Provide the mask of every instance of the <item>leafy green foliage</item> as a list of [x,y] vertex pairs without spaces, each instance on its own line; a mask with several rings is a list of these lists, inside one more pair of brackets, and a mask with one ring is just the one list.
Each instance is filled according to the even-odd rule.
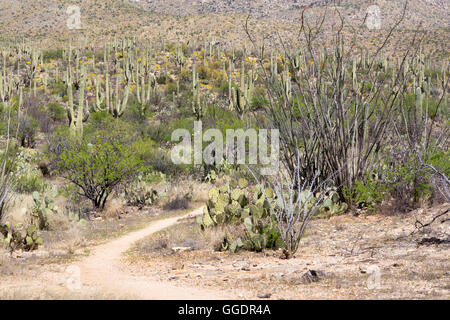
[[66,117],[67,111],[58,103],[54,102],[47,104],[47,111],[49,114],[51,119],[56,122],[57,121],[62,121],[66,119]]
[[365,182],[360,180],[356,180],[354,184],[352,189],[344,191],[346,198],[356,205],[360,208],[368,208],[373,210],[376,204],[381,202],[384,197],[380,183],[376,180],[371,178],[367,178]]
[[114,121],[116,122],[100,130],[88,133],[80,139],[68,136],[65,144],[61,146],[61,152],[58,156],[58,171],[62,176],[76,185],[80,188],[80,193],[92,201],[94,207],[103,209],[108,198],[118,184],[131,179],[141,172],[146,170],[142,165],[142,156],[145,149],[145,141],[139,140],[135,140],[128,134],[126,127],[121,127],[119,121]]

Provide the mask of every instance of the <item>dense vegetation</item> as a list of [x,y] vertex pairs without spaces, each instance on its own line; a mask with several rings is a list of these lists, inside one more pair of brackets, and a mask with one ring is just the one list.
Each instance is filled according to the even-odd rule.
[[[242,247],[253,250],[283,246],[286,258],[294,255],[308,222],[315,216],[327,217],[346,212],[376,212],[382,206],[391,206],[391,210],[406,210],[429,203],[449,201],[448,106],[448,67],[446,63],[428,59],[419,42],[412,43],[411,50],[396,58],[382,56],[382,41],[379,51],[370,52],[364,48],[349,48],[340,34],[326,47],[306,29],[302,29],[299,44],[282,44],[279,51],[266,52],[264,45],[250,38],[253,49],[226,48],[213,42],[197,45],[183,43],[142,45],[134,38],[114,39],[98,46],[93,43],[71,43],[57,49],[41,49],[37,43],[21,42],[2,43],[0,81],[0,130],[2,137],[0,193],[0,219],[6,215],[10,198],[15,193],[49,193],[52,179],[62,176],[69,184],[65,190],[90,200],[94,209],[101,211],[109,199],[127,188],[125,196],[133,195],[129,203],[149,204],[155,195],[141,184],[151,185],[156,176],[179,180],[189,176],[212,183],[231,180],[211,189],[203,218],[199,221],[203,229],[225,224],[245,225],[245,239],[230,236],[224,240],[223,249],[235,251]],[[174,129],[187,129],[192,133],[194,120],[201,120],[204,128],[217,128],[225,135],[227,129],[275,128],[280,131],[280,158],[283,165],[275,177],[260,176],[258,165],[248,167],[220,162],[213,165],[177,165],[170,162],[171,136]],[[23,235],[13,226],[2,220],[0,231],[12,247],[36,248],[41,242],[34,228],[29,227]],[[37,201],[36,206],[39,213],[30,225],[42,228],[51,200]]]

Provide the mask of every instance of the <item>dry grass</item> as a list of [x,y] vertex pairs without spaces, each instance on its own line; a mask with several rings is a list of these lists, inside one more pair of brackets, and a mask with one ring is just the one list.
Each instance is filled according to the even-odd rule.
[[144,255],[148,258],[155,257],[162,255],[170,255],[174,254],[172,248],[177,247],[188,247],[194,250],[203,250],[220,251],[223,240],[227,235],[234,237],[232,238],[244,237],[244,231],[242,226],[225,226],[214,229],[201,230],[195,218],[189,218],[180,222],[175,226],[154,234],[151,236],[138,242],[135,247],[130,252],[131,255],[137,254]]

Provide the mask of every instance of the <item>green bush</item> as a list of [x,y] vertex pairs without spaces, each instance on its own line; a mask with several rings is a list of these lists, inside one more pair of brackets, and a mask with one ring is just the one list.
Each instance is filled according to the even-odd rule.
[[35,163],[37,160],[37,155],[33,153],[22,150],[17,156],[14,170],[16,174],[17,178],[15,189],[16,192],[23,193],[42,192],[46,190],[48,186],[43,179],[43,176],[40,170],[37,169]]
[[394,161],[392,166],[386,170],[384,180],[386,188],[394,198],[402,201],[409,205],[413,205],[417,204],[420,198],[429,197],[432,193],[433,187],[430,180],[430,173],[423,168],[414,154],[410,154],[405,159]]
[[384,197],[383,189],[381,186],[380,182],[370,177],[365,180],[367,181],[356,180],[353,186],[350,190],[344,187],[344,195],[347,200],[356,205],[360,208],[366,208],[374,210],[376,204],[380,203]]
[[57,59],[61,59],[63,55],[63,50],[61,49],[57,49],[55,50],[47,50],[43,51],[43,57],[45,62],[47,62],[51,59],[55,60]]
[[61,80],[57,81],[50,82],[48,85],[48,88],[52,91],[54,95],[61,97],[64,97],[67,93],[67,87],[65,83]]
[[35,139],[37,132],[39,128],[39,124],[37,120],[36,120],[32,117],[28,115],[27,115],[20,118],[20,123],[18,133],[18,137],[20,141],[21,146],[24,147],[29,148],[33,148],[35,145]]
[[56,122],[57,121],[64,121],[66,118],[67,113],[66,109],[56,102],[52,102],[47,105],[47,111],[49,114],[51,119]]
[[69,136],[66,137],[66,141],[61,147],[61,151],[57,156],[57,170],[59,174],[80,188],[80,193],[90,200],[95,208],[103,209],[108,198],[118,185],[119,183],[130,180],[140,173],[146,171],[142,164],[142,155],[145,148],[145,142],[133,139],[127,131],[127,126],[121,126],[119,121],[114,121],[100,130],[85,134],[81,139]]
[[265,98],[264,94],[264,90],[260,88],[256,88],[255,91],[255,93],[252,98],[250,107],[252,111],[253,110],[259,110],[264,108],[268,105],[269,101]]

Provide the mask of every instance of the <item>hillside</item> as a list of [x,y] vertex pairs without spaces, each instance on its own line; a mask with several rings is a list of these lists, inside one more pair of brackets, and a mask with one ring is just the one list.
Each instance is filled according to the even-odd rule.
[[[325,15],[323,30],[330,31],[340,25],[339,14],[348,26],[345,31],[355,42],[369,46],[383,35],[400,18],[404,1],[377,1],[381,14],[381,30],[370,30],[364,25],[367,9],[372,3],[371,1],[321,1],[279,0],[275,1],[261,0],[252,1],[214,0],[193,1],[189,0],[157,0],[153,1],[115,0],[98,1],[94,0],[24,0],[19,2],[14,0],[0,0],[0,29],[4,38],[21,37],[39,39],[46,43],[88,37],[99,40],[116,35],[136,36],[142,40],[154,41],[163,39],[167,42],[178,41],[202,41],[206,39],[213,39],[226,45],[243,46],[248,40],[244,28],[247,15],[251,13],[250,28],[251,33],[265,38],[267,43],[277,46],[279,37],[287,41],[295,37],[300,25],[301,12],[306,8],[305,16],[312,25]],[[441,0],[416,0],[409,1],[404,21],[397,27],[401,30],[391,43],[391,50],[401,50],[408,47],[408,42],[414,35],[414,30],[419,29],[428,33],[427,46],[433,56],[444,56],[448,48],[449,26],[448,2]],[[71,5],[80,6],[82,30],[69,30],[66,25],[68,15],[65,10]]]

